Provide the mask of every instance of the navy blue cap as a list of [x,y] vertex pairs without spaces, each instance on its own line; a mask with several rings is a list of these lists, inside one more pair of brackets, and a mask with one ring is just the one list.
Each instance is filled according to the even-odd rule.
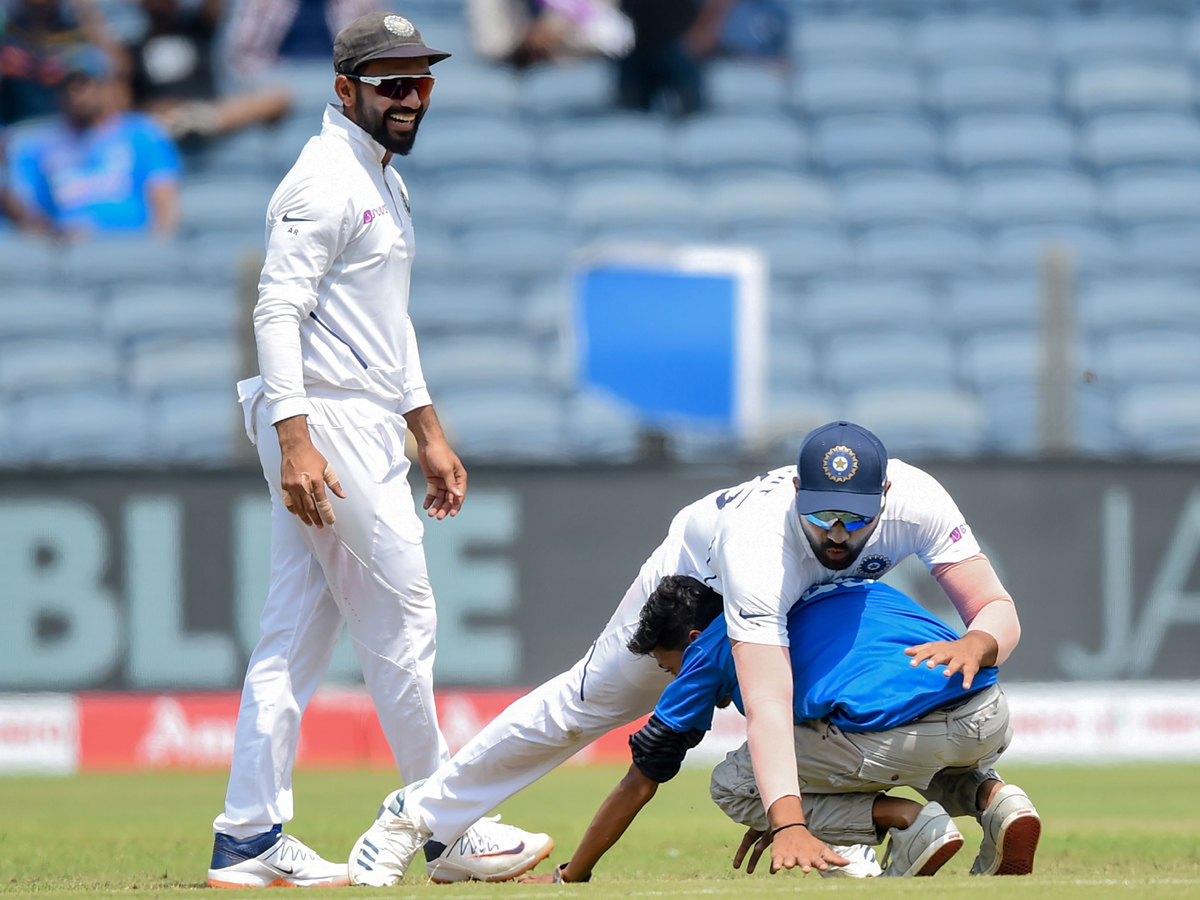
[[873,517],[879,513],[887,477],[888,454],[876,435],[862,427],[842,420],[821,426],[809,433],[801,444],[798,460],[798,479],[797,510],[801,515],[830,510],[840,511]]

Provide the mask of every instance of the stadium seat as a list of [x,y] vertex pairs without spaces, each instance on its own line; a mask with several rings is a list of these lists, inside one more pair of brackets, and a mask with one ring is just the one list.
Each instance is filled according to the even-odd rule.
[[86,337],[94,334],[99,324],[99,302],[96,292],[85,288],[48,286],[34,287],[14,286],[6,283],[0,298],[0,341],[41,337]]
[[641,426],[635,410],[612,395],[598,391],[588,390],[579,392],[568,398],[565,408],[566,449],[572,459],[583,462],[607,462],[614,463],[631,462],[637,457],[640,447]]
[[908,67],[889,67],[845,63],[807,67],[799,74],[793,84],[792,103],[800,114],[816,117],[838,114],[876,113],[917,113],[921,100],[921,86],[915,71]]
[[608,222],[585,231],[580,240],[582,245],[595,244],[634,246],[645,245],[665,246],[709,241],[712,236],[706,222],[700,218],[688,223],[665,221],[645,221],[636,223],[625,221]]
[[[185,253],[179,241],[152,238],[144,235],[121,237],[113,236],[98,237],[72,245],[63,255],[62,276],[75,284],[91,287],[148,280],[160,282],[183,281],[185,277]],[[265,203],[262,212],[265,220]]]
[[1200,282],[1194,279],[1142,275],[1107,279],[1087,286],[1080,292],[1077,317],[1081,328],[1092,333],[1120,334],[1139,329],[1158,328],[1200,329]]
[[1117,401],[1116,422],[1128,448],[1139,455],[1194,459],[1200,458],[1200,386],[1193,383],[1135,388],[1126,392]]
[[985,64],[965,61],[962,65],[938,69],[928,80],[927,105],[952,118],[968,114],[993,113],[1045,113],[1053,111],[1059,97],[1053,69],[1045,65]]
[[793,51],[806,67],[822,62],[876,62],[907,59],[910,55],[911,37],[909,27],[896,20],[877,17],[853,16],[823,19],[809,16],[801,17],[797,16],[792,38]]
[[423,273],[431,276],[453,274],[459,273],[464,261],[460,256],[456,242],[442,230],[421,227],[417,239],[416,261],[415,266]]
[[1181,31],[1177,21],[1170,18],[1145,15],[1112,15],[1108,16],[1069,16],[1058,19],[1052,27],[1053,49],[1060,62],[1072,66],[1096,60],[1157,60],[1178,58],[1182,53]]
[[799,383],[795,385],[773,384],[768,392],[766,408],[757,442],[764,454],[776,458],[787,459],[795,455],[796,449],[811,430],[843,416],[840,400],[827,392],[816,389],[806,383]]
[[534,338],[551,338],[557,340],[570,325],[572,313],[572,288],[567,279],[561,275],[537,281],[518,294],[518,316],[521,327],[525,334]]
[[957,223],[963,215],[963,196],[957,181],[944,175],[921,172],[897,172],[846,176],[839,194],[839,211],[849,224],[860,227],[899,223],[922,222]]
[[128,288],[115,293],[103,312],[104,331],[114,341],[127,341],[159,336],[198,337],[203,336],[225,336],[234,333],[242,313],[231,290],[195,287],[158,286]]
[[913,279],[878,279],[858,277],[841,277],[815,281],[793,319],[802,334],[823,337],[846,331],[871,330],[885,328],[901,332],[937,333],[933,292],[927,283]]
[[326,107],[329,103],[340,103],[334,89],[335,74],[327,56],[324,61],[277,61],[265,76],[268,82],[287,89],[292,95],[292,117],[307,117],[316,121],[316,131],[320,130],[320,123]]
[[846,390],[883,388],[898,385],[929,385],[943,387],[952,383],[954,375],[954,356],[950,340],[940,335],[895,331],[882,321],[875,329],[830,334],[821,344],[820,374],[830,387]]
[[1161,165],[1200,166],[1200,126],[1191,116],[1159,113],[1099,115],[1083,129],[1080,136],[1080,157],[1100,170],[1124,166],[1152,166]]
[[749,170],[757,173],[765,167],[794,171],[807,165],[808,147],[804,131],[791,119],[782,115],[710,115],[702,114],[690,118],[678,130],[674,151],[674,156],[682,167],[701,174],[721,170]]
[[663,120],[645,116],[619,115],[574,122],[568,120],[549,129],[538,138],[543,162],[553,172],[568,176],[613,169],[662,171],[668,164],[671,148],[671,133]]
[[814,143],[817,157],[823,166],[833,171],[842,171],[854,168],[924,168],[936,166],[939,159],[939,141],[933,128],[921,118],[896,115],[864,116],[829,117],[815,128]]
[[137,342],[129,351],[127,382],[132,389],[143,394],[154,394],[171,390],[206,388],[225,391],[227,401],[231,399],[230,386],[236,383],[243,371],[242,350],[234,336],[221,338],[149,340]]
[[699,197],[690,183],[676,177],[633,174],[600,176],[579,182],[568,196],[568,217],[579,229],[590,230],[607,225],[633,226],[660,223],[686,227],[701,216]]
[[1049,168],[1071,168],[1075,153],[1075,137],[1070,125],[1055,116],[1026,114],[981,114],[964,117],[949,127],[946,138],[946,155],[949,162],[968,173],[988,168],[1044,167]]
[[140,401],[118,393],[89,390],[66,390],[29,395],[11,408],[15,432],[22,457],[45,463],[75,464],[93,466],[110,461],[131,461],[144,456],[147,432],[147,411]]
[[801,279],[818,275],[843,272],[854,264],[853,247],[839,227],[786,228],[758,228],[739,230],[728,235],[729,241],[756,246],[768,256],[772,276],[784,279]]
[[971,15],[929,16],[918,23],[915,32],[915,46],[920,57],[931,66],[944,67],[952,65],[1000,64],[1018,66],[1045,65],[1050,51],[1048,31],[1043,21],[1001,14],[995,15]]
[[1059,245],[1070,254],[1072,267],[1089,273],[1117,267],[1121,262],[1118,244],[1105,229],[1078,223],[1042,223],[998,228],[988,242],[987,259],[992,268],[1022,273],[1039,272],[1046,250]]
[[265,228],[268,205],[277,185],[273,179],[234,179],[214,177],[186,180],[180,190],[181,224],[186,231],[194,234],[232,230],[244,232]]
[[778,67],[770,64],[733,60],[716,60],[708,65],[705,75],[708,107],[719,113],[767,112],[780,110],[785,106],[788,92],[786,81]]
[[258,175],[273,177],[281,161],[277,159],[275,143],[281,129],[253,126],[211,142],[199,156],[199,166],[201,171],[209,175],[233,176]]
[[529,112],[540,118],[559,118],[567,116],[603,113],[611,108],[614,94],[612,71],[608,63],[600,60],[585,60],[576,62],[544,64],[527,70],[522,82],[522,103]]
[[830,222],[833,216],[833,203],[825,183],[797,175],[764,173],[757,176],[749,175],[731,178],[716,178],[709,182],[704,192],[703,210],[715,228],[722,233],[744,227],[772,225],[787,226]]
[[793,392],[808,388],[816,381],[817,372],[816,359],[810,343],[795,333],[777,331],[773,329],[768,344],[768,363],[767,368],[769,392],[788,391]]
[[1039,283],[1034,277],[1020,278],[972,278],[956,279],[948,283],[944,320],[949,327],[961,334],[987,333],[1006,328],[1033,328],[1038,324],[1040,306]]
[[120,373],[120,363],[116,348],[106,341],[93,338],[33,338],[6,343],[0,356],[0,393],[13,395],[37,391],[45,391],[88,386],[96,388],[115,387]]
[[878,389],[857,391],[851,398],[847,410],[848,418],[874,431],[893,456],[916,454],[934,457],[962,457],[978,451],[984,445],[986,424],[982,408],[972,395],[949,388],[910,388],[887,387]]
[[504,67],[462,63],[457,61],[455,65],[435,72],[437,79],[433,92],[428,116],[442,117],[459,114],[507,117],[513,115],[520,105],[520,82],[510,69]]
[[231,286],[246,278],[257,284],[265,253],[265,222],[257,228],[249,231],[227,231],[203,234],[191,238],[184,246],[183,272],[189,284],[205,283],[223,286]]
[[[979,397],[988,421],[987,447],[1001,453],[1028,455],[1040,449],[1038,398],[1036,386],[1031,383],[1012,383],[981,391]],[[1074,395],[1074,439],[1078,450],[1093,455],[1111,455],[1120,449],[1117,437],[1113,432],[1111,401],[1106,393],[1094,389],[1093,385],[1084,385]]]
[[1023,174],[991,175],[977,178],[967,189],[967,212],[977,222],[986,226],[1025,224],[1044,222],[1062,223],[1073,222],[1088,224],[1095,220],[1098,210],[1098,194],[1091,181],[1082,175],[1069,172],[1035,172]]
[[469,230],[457,243],[459,263],[463,270],[487,277],[501,278],[538,277],[559,271],[569,257],[573,246],[562,228],[549,223],[541,226],[516,227],[499,225]]
[[[562,190],[551,180],[521,173],[502,173],[497,176],[455,179],[449,182],[429,200],[427,216],[436,218],[449,229],[510,224],[555,226],[563,219],[564,201]],[[423,229],[418,229],[417,239],[418,249],[422,245]]]
[[484,388],[479,390],[446,392],[438,399],[438,414],[444,423],[448,437],[458,453],[466,460],[485,459],[491,462],[568,462],[571,458],[565,433],[563,404],[559,395],[545,391],[523,391],[515,389]]
[[1118,173],[1106,179],[1101,188],[1101,205],[1105,215],[1117,224],[1126,225],[1180,220],[1185,221],[1200,221],[1200,171],[1183,169],[1152,171],[1137,170]]
[[279,173],[287,171],[294,165],[305,146],[310,139],[320,133],[322,126],[322,115],[313,113],[305,114],[301,113],[288,118],[273,129],[269,143],[268,162]]
[[438,390],[477,389],[500,385],[507,387],[530,387],[544,385],[548,380],[549,373],[546,360],[532,342],[512,337],[462,335],[424,342],[421,351],[422,367],[428,383],[438,386]]
[[150,405],[147,425],[146,456],[166,462],[183,461],[212,465],[226,464],[233,458],[242,430],[242,415],[228,384],[219,389],[203,391],[179,391],[160,395]]
[[537,142],[532,130],[517,121],[481,117],[458,119],[441,122],[438,127],[423,131],[410,156],[411,163],[424,171],[442,173],[466,169],[527,170],[535,165],[537,156]]
[[[413,8],[414,4],[402,2],[402,14],[411,15],[420,26],[422,36],[427,46],[452,54],[455,59],[467,61],[475,54],[467,17],[462,10],[455,10],[449,2],[433,4],[420,15],[420,7]],[[445,76],[439,71],[435,70],[440,80]]]
[[951,275],[978,268],[984,261],[983,247],[979,239],[968,230],[944,225],[911,225],[882,226],[867,230],[858,241],[857,258],[860,266],[876,275],[899,273],[914,275]]
[[1039,376],[1042,352],[1038,331],[1033,329],[1007,330],[992,329],[966,338],[961,349],[961,375],[964,381],[979,390],[1014,384],[1034,384]]
[[1170,323],[1165,323],[1162,329],[1113,333],[1105,343],[1097,361],[1096,372],[1101,382],[1109,386],[1125,387],[1163,383],[1188,383],[1200,385],[1200,330],[1169,330]]
[[36,238],[16,233],[0,235],[0,284],[7,286],[22,284],[41,285],[52,283],[59,275],[62,252],[61,248],[42,238]]
[[1174,112],[1188,112],[1195,98],[1191,74],[1182,62],[1093,63],[1074,71],[1067,80],[1066,97],[1069,104],[1078,114],[1088,116],[1099,113],[1134,110],[1162,110]]
[[422,278],[416,271],[410,294],[409,314],[419,336],[434,332],[464,333],[477,332],[495,333],[516,330],[519,326],[519,313],[517,299],[510,285],[494,277],[482,281],[434,280]]
[[1165,271],[1200,271],[1200,255],[1195,251],[1200,245],[1200,223],[1184,223],[1156,224],[1137,226],[1129,229],[1125,239],[1124,258],[1126,263],[1134,267]]

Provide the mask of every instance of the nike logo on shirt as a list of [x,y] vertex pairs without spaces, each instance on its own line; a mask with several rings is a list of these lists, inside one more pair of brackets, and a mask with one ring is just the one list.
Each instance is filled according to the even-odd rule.
[[771,616],[774,613],[749,613],[740,609],[738,614],[742,619],[747,619]]
[[300,222],[310,222],[315,220],[309,218],[291,217],[285,213],[283,216],[281,221],[285,223]]

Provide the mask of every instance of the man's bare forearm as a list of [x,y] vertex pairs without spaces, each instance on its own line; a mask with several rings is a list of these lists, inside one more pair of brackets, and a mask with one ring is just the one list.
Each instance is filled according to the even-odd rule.
[[656,793],[658,784],[645,776],[635,765],[631,765],[629,771],[619,784],[614,788],[598,810],[573,856],[561,874],[564,881],[579,881],[588,877],[595,865],[607,850],[619,840],[638,813]]
[[441,427],[440,422],[432,405],[425,405],[412,410],[404,414],[409,429],[419,445],[441,440],[445,442],[445,437]]
[[285,452],[297,448],[303,447],[311,444],[311,440],[307,426],[307,416],[299,415],[277,422],[275,426],[281,449]]

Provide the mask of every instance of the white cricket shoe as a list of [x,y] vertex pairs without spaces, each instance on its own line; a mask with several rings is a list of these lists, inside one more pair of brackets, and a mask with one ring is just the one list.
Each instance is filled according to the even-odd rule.
[[1040,817],[1025,792],[1015,785],[1005,784],[994,795],[987,809],[981,814],[980,821],[984,835],[979,852],[971,869],[971,875],[1025,875],[1031,873],[1041,830]]
[[390,793],[384,800],[374,823],[354,844],[349,859],[349,876],[352,884],[381,887],[392,886],[400,882],[416,854],[431,836],[430,832],[406,814],[404,803],[407,787]]
[[882,869],[878,862],[874,848],[864,844],[852,845],[830,845],[831,850],[849,861],[849,865],[841,866],[830,866],[826,871],[818,870],[821,876],[827,878],[867,878],[880,876]]
[[890,839],[885,855],[884,877],[932,876],[962,847],[964,840],[951,817],[939,803],[931,802],[922,808],[913,825],[906,829],[889,828]]
[[477,881],[497,882],[510,880],[525,873],[549,856],[555,846],[548,834],[527,832],[513,826],[500,823],[500,815],[480,819],[456,841],[431,858],[430,851],[441,845],[427,847],[426,864],[430,879],[437,884],[472,880]]
[[288,834],[278,834],[278,839],[267,849],[256,856],[238,859],[237,846],[252,843],[221,840],[227,836],[219,835],[215,844],[213,866],[208,870],[207,885],[214,888],[238,889],[280,887],[341,887],[351,883],[345,864],[335,864],[324,859],[298,839]]

